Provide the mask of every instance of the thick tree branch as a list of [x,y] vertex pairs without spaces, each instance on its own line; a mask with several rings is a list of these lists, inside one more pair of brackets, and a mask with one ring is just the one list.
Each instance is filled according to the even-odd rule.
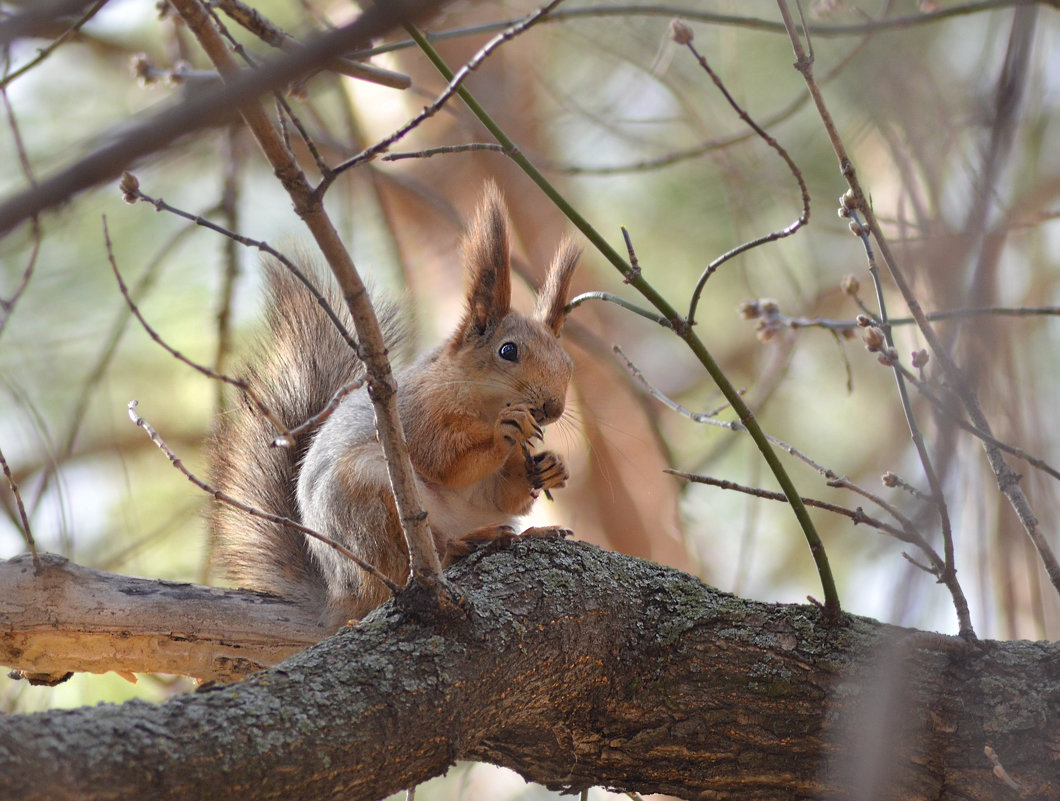
[[[40,180],[38,184],[0,200],[0,235],[45,210],[69,201],[81,191],[116,178],[143,157],[165,148],[175,140],[205,127],[224,123],[235,107],[300,78],[378,36],[404,20],[431,13],[441,6],[444,0],[391,0],[373,5],[349,25],[317,35],[300,48],[252,70],[245,70],[228,83],[203,90],[182,103],[170,107],[137,124],[125,126],[102,138],[108,142],[70,165]],[[14,32],[10,22],[0,30],[0,40]],[[70,5],[82,6],[88,3],[77,2]]]
[[468,598],[468,613],[437,608],[418,587],[406,592],[351,629],[241,683],[172,699],[159,706],[138,703],[12,717],[0,720],[0,799],[199,798],[375,799],[443,772],[458,758],[502,763],[549,787],[573,789],[601,785],[689,797],[741,799],[811,798],[996,799],[1008,792],[983,749],[989,747],[1013,780],[1043,800],[1060,798],[1055,780],[1060,743],[1060,645],[1045,643],[966,643],[956,638],[914,632],[848,616],[828,627],[815,607],[758,604],[718,592],[677,571],[576,543],[521,541],[503,552],[493,548],[467,559],[449,573]]
[[251,592],[124,576],[80,566],[56,555],[42,554],[39,574],[28,554],[0,563],[0,664],[36,676],[59,677],[69,672],[149,672],[186,675],[204,680],[231,681],[272,665],[322,639],[328,633],[314,616],[276,598]]

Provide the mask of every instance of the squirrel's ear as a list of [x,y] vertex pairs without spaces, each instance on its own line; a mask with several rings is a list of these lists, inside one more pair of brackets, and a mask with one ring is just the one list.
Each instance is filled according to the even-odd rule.
[[582,250],[571,239],[565,239],[561,244],[550,266],[545,283],[538,298],[536,317],[558,337],[566,317],[565,308],[567,304],[573,274]]
[[497,186],[491,181],[486,184],[483,198],[465,238],[465,255],[470,281],[467,297],[467,309],[459,330],[467,332],[472,328],[480,335],[494,326],[509,312],[511,295],[508,220],[507,209]]

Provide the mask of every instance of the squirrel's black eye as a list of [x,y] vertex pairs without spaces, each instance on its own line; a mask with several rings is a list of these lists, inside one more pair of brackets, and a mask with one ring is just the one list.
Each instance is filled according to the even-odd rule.
[[519,357],[518,346],[513,342],[505,342],[500,347],[497,354],[504,360],[512,362],[517,362]]

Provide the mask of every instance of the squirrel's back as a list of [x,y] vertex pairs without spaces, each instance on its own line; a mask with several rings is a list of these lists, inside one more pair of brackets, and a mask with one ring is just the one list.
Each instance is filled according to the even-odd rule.
[[[365,368],[311,293],[290,271],[275,263],[267,264],[267,328],[243,371],[242,378],[285,429],[291,430],[325,408],[337,390],[362,376]],[[220,418],[209,445],[213,484],[217,489],[252,507],[299,522],[296,500],[298,469],[311,442],[313,432],[304,432],[292,447],[269,447],[279,433],[274,425],[243,392],[235,405]],[[295,529],[244,513],[226,504],[215,504],[210,516],[219,555],[231,578],[241,586],[277,595],[312,608],[323,608],[326,597],[326,582],[316,561],[311,557],[306,538]],[[354,326],[341,296],[327,288],[322,293],[347,330],[352,333]],[[392,313],[387,313],[383,331],[391,341],[398,335]]]

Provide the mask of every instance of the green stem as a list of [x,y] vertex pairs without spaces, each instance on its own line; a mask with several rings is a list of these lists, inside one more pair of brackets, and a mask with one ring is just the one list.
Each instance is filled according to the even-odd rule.
[[[841,611],[838,594],[824,547],[802,499],[753,414],[702,342],[672,305],[643,278],[639,269],[634,269],[561,194],[525,156],[486,111],[464,87],[460,85],[456,92],[470,110],[504,148],[508,157],[512,159],[636,290],[661,313],[680,338],[684,340],[711,377],[748,431],[787,498],[804,533],[821,579],[825,599],[824,610],[828,618],[835,619]],[[407,31],[419,47],[447,81],[453,81],[453,72],[423,35],[411,26],[406,26]]]

